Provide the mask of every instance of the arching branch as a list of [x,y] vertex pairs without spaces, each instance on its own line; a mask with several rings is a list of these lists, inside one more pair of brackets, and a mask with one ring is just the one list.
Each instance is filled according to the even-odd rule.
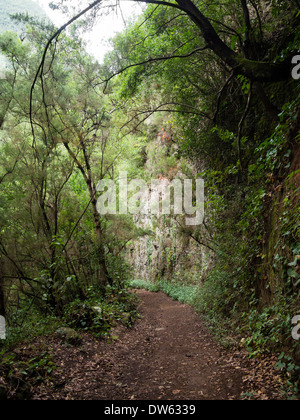
[[250,81],[248,97],[246,107],[244,111],[238,126],[238,134],[237,143],[238,153],[239,167],[241,171],[243,169],[242,160],[241,144],[242,134],[243,125],[246,118],[248,114],[252,97],[252,82]]
[[[227,45],[219,36],[209,20],[191,0],[176,0],[176,4],[165,1],[155,0],[132,0],[144,3],[155,4],[163,6],[175,8],[182,11],[189,16],[189,17],[200,30],[201,34],[205,41],[206,47],[210,49],[230,67],[236,76],[238,74],[248,77],[251,81],[268,82],[276,82],[286,80],[290,77],[290,63],[288,58],[283,62],[278,63],[254,61],[241,57]],[[71,19],[64,25],[56,31],[46,44],[41,62],[39,66],[32,85],[30,95],[30,116],[33,138],[34,140],[33,109],[33,93],[38,77],[43,77],[44,66],[47,53],[53,41],[58,38],[65,29],[88,12],[100,4],[104,0],[96,0],[83,10]],[[246,3],[242,1],[241,4],[244,9],[245,18],[247,19],[247,11],[244,7]],[[152,61],[158,61],[166,58],[162,57]],[[177,57],[182,59],[182,56]]]
[[208,46],[205,46],[201,48],[198,48],[184,55],[174,55],[158,57],[154,58],[150,58],[141,62],[128,65],[116,72],[106,79],[101,82],[100,84],[105,83],[104,91],[104,93],[106,89],[109,81],[114,77],[133,67],[136,67],[152,63],[154,62],[165,61],[178,58],[187,58],[197,53],[205,50],[208,49]]
[[50,47],[53,41],[57,39],[61,34],[64,31],[73,23],[79,19],[89,11],[95,7],[103,1],[101,0],[97,0],[92,3],[89,6],[72,18],[65,24],[58,29],[51,37],[48,41],[45,47],[42,58],[34,79],[30,92],[30,119],[32,132],[34,141],[35,137],[33,119],[33,94],[38,78],[43,76],[44,67],[47,54]]

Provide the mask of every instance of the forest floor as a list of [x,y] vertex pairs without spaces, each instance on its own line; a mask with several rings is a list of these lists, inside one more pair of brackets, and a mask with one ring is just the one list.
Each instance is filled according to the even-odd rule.
[[286,399],[282,394],[282,378],[274,369],[275,357],[250,360],[243,349],[227,350],[217,343],[203,322],[190,306],[172,300],[162,292],[154,293],[142,290],[136,292],[141,300],[139,311],[141,318],[129,329],[122,327],[113,332],[118,338],[110,342],[99,340],[88,334],[84,335],[84,343],[77,347],[63,344],[54,337],[45,343],[41,340],[22,350],[23,356],[32,353],[33,348],[46,346],[53,356],[53,360],[59,369],[54,371],[46,382],[33,387],[31,399],[36,400],[191,400],[268,399]]

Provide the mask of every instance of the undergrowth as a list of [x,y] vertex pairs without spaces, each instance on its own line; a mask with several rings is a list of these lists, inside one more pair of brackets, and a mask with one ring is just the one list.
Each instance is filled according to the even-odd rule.
[[[58,368],[52,359],[51,348],[44,349],[48,338],[54,337],[61,340],[62,345],[80,345],[82,341],[81,333],[88,332],[98,339],[112,339],[111,331],[113,327],[120,325],[131,327],[138,316],[137,309],[138,298],[125,287],[122,288],[107,286],[105,293],[101,295],[96,287],[90,287],[84,300],[76,299],[65,307],[62,316],[41,312],[35,307],[28,309],[28,303],[25,299],[20,306],[9,314],[6,331],[6,340],[0,340],[0,400],[12,399],[17,400],[30,400],[31,388],[41,382],[51,380],[52,372]],[[58,332],[64,329],[76,334],[77,341],[72,341]],[[45,344],[40,347],[40,342]]]
[[160,280],[154,283],[153,283],[139,279],[134,280],[130,281],[130,288],[143,289],[153,292],[157,292],[162,291],[173,299],[178,301],[182,303],[186,303],[192,306],[197,291],[199,286],[191,285],[187,285],[176,282],[169,282],[165,280]]

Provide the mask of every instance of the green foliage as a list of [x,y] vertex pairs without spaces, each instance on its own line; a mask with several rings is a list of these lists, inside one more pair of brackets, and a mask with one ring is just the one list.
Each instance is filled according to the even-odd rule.
[[[275,369],[281,371],[286,372],[287,378],[288,376],[287,383],[287,390],[291,395],[296,396],[299,394],[300,384],[300,369],[299,364],[295,364],[295,360],[289,353],[282,352],[278,357],[278,361],[275,366]],[[294,344],[295,349],[297,344]],[[299,351],[299,345],[298,347],[298,353]]]
[[36,379],[43,379],[47,376],[51,374],[54,369],[57,369],[57,367],[53,361],[51,356],[48,352],[44,352],[39,355],[35,357],[30,359],[28,362],[24,363],[24,365],[21,372],[22,374],[30,377],[35,376]]
[[192,304],[194,300],[194,297],[198,289],[198,286],[193,285],[189,285],[183,284],[179,282],[175,282],[159,281],[159,285],[160,289],[174,300],[178,300],[179,302],[188,304]]
[[42,352],[31,358],[27,359],[18,356],[14,353],[8,352],[5,350],[0,351],[0,373],[2,389],[3,394],[1,394],[1,399],[7,399],[9,389],[9,398],[16,400],[30,400],[32,387],[39,385],[43,382],[47,382],[51,377],[52,373],[59,367],[54,363],[50,352],[46,351]]
[[[7,318],[7,329],[6,340],[2,344],[4,348],[10,350],[19,344],[24,341],[30,341],[37,337],[50,335],[54,333],[62,321],[52,314],[46,314],[41,312],[33,306],[33,299],[21,298],[21,301],[16,309],[10,308]],[[16,288],[12,292],[12,293],[16,292]]]
[[160,290],[159,284],[150,282],[140,279],[133,279],[135,280],[130,280],[129,285],[132,289],[143,289],[147,290],[151,292],[159,292]]
[[95,333],[100,337],[109,333],[111,326],[109,317],[111,308],[105,308],[105,310],[101,307],[96,306],[92,306],[92,302],[87,301],[74,300],[65,310],[65,314],[64,315],[65,321],[70,327],[87,331],[91,331]]
[[192,304],[194,302],[194,298],[199,286],[182,284],[181,282],[170,282],[163,280],[158,280],[157,282],[153,283],[138,279],[134,279],[136,280],[131,280],[129,284],[131,288],[141,289],[145,289],[152,292],[157,292],[161,291],[165,293],[169,296],[174,300],[180,301],[182,303]]
[[135,296],[123,289],[116,288],[108,286],[106,290],[106,294],[101,298],[99,298],[99,291],[92,287],[89,289],[87,299],[83,301],[78,299],[73,301],[65,310],[64,315],[64,319],[67,325],[73,328],[85,331],[89,331],[99,338],[110,336],[110,332],[112,327],[119,323],[123,324],[129,327],[131,326],[137,316],[136,308],[137,302]]
[[248,332],[251,331],[251,336],[246,339],[245,342],[251,357],[255,357],[267,352],[278,351],[283,340],[283,335],[287,336],[290,331],[291,321],[290,316],[283,312],[283,308],[278,305],[274,305],[274,306],[266,308],[260,314],[255,309],[242,316],[247,318],[247,328]]
[[[146,234],[144,229],[137,228],[130,217],[100,217],[95,210],[94,193],[98,181],[102,178],[112,178],[119,164],[121,169],[125,157],[129,156],[135,159],[135,165],[128,165],[132,173],[142,167],[142,152],[145,142],[145,138],[128,137],[120,139],[119,128],[121,122],[119,109],[114,112],[113,100],[103,95],[101,86],[94,87],[100,74],[99,66],[85,52],[79,39],[75,36],[69,37],[62,35],[60,41],[50,53],[54,55],[46,58],[43,84],[39,77],[33,93],[33,133],[29,118],[29,94],[44,46],[54,28],[22,16],[21,21],[27,24],[26,36],[21,40],[16,33],[8,32],[0,35],[0,48],[10,62],[6,80],[1,80],[0,117],[0,161],[0,248],[1,280],[5,276],[5,304],[7,324],[7,339],[4,345],[11,350],[22,340],[28,341],[39,335],[54,334],[59,327],[67,325],[80,330],[89,331],[99,337],[108,337],[112,327],[118,323],[131,327],[137,315],[135,298],[124,290],[128,276],[129,268],[124,259],[123,252],[127,243]],[[104,273],[109,275],[111,289],[107,288]]]

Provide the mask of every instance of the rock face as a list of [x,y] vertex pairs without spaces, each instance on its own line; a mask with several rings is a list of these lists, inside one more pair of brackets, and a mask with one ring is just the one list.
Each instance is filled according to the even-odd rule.
[[[127,249],[127,259],[134,272],[135,279],[142,279],[147,281],[154,282],[162,279],[171,280],[179,280],[189,284],[198,283],[202,280],[209,265],[210,259],[210,255],[207,248],[199,244],[194,238],[199,238],[205,230],[203,226],[186,226],[186,215],[177,214],[174,210],[175,206],[174,193],[170,192],[170,215],[162,214],[162,203],[158,208],[158,204],[162,186],[165,184],[169,186],[172,181],[176,179],[184,185],[183,180],[189,177],[181,171],[179,166],[174,168],[165,175],[159,175],[156,181],[161,184],[156,186],[154,181],[149,184],[149,190],[145,193],[147,198],[142,197],[142,202],[146,203],[143,208],[144,211],[140,212],[134,216],[134,220],[137,227],[151,231],[152,235],[145,236],[141,237],[130,245]],[[190,176],[194,172],[194,177],[197,172],[191,169]],[[146,167],[151,166],[147,160]],[[184,203],[182,203],[182,209],[184,209]],[[149,176],[153,176],[149,170],[150,174]],[[155,211],[151,211],[154,207]],[[160,146],[156,144],[157,148]]]
[[[161,117],[160,121],[148,118],[148,142],[143,151],[142,162],[144,172],[148,181],[149,190],[145,192],[148,199],[141,198],[142,203],[146,202],[145,212],[140,212],[134,216],[134,221],[137,227],[150,231],[152,234],[144,236],[133,242],[127,247],[127,260],[133,269],[133,276],[138,279],[154,282],[163,279],[181,281],[187,284],[198,284],[204,278],[211,260],[211,254],[208,248],[200,245],[200,243],[209,243],[208,233],[203,226],[187,226],[186,221],[185,208],[185,189],[184,180],[193,180],[194,186],[199,173],[204,170],[204,163],[199,161],[197,167],[183,157],[178,152],[177,134],[168,117]],[[162,184],[172,187],[165,197],[164,206],[171,210],[169,214],[164,210],[160,196]],[[177,183],[181,183],[182,190],[176,188]],[[182,208],[182,214],[177,210]],[[160,200],[160,207],[157,206]],[[160,185],[155,185],[156,181]]]
[[[141,238],[131,245],[128,251],[128,259],[132,267],[134,267],[134,275],[136,279],[141,279],[153,282],[163,279],[170,280],[180,280],[186,283],[197,283],[202,280],[209,265],[210,257],[207,251],[204,247],[198,245],[196,241],[190,237],[187,233],[183,233],[176,225],[176,220],[170,226],[162,221],[158,224],[152,223],[153,235]],[[145,225],[140,226],[145,228]],[[149,227],[147,222],[147,229]]]

